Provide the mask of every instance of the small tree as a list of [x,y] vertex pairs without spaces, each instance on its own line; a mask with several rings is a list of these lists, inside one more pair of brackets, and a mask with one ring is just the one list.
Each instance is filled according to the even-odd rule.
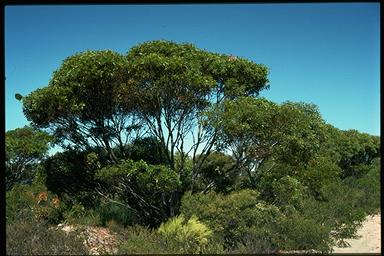
[[245,174],[249,179],[251,187],[255,188],[262,174],[272,170],[278,162],[292,167],[307,166],[310,160],[314,158],[318,153],[322,141],[324,140],[323,129],[324,122],[315,106],[310,104],[287,102],[280,105],[274,103],[263,98],[243,97],[233,100],[225,100],[223,103],[215,105],[211,110],[206,112],[206,116],[205,125],[209,128],[216,130],[218,135],[217,146],[222,150],[230,151],[236,162],[236,168],[245,170]]
[[33,180],[36,169],[36,164],[45,157],[49,148],[49,144],[53,138],[46,133],[28,126],[23,127],[25,128],[19,128],[6,132],[5,140],[6,158],[6,189],[10,190],[15,183],[29,183]]
[[109,201],[123,205],[132,211],[136,216],[140,217],[140,224],[155,226],[159,225],[163,221],[177,213],[177,202],[175,194],[180,188],[181,184],[179,176],[174,170],[162,165],[150,165],[143,161],[124,160],[117,164],[105,167],[97,171],[96,177],[100,182],[101,186],[96,189],[100,195]]

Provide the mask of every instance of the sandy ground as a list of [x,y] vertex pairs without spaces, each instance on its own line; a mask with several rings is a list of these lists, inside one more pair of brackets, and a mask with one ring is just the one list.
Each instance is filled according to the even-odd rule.
[[350,244],[350,247],[342,248],[335,247],[333,253],[381,253],[381,213],[373,216],[368,216],[360,228],[357,233],[361,237],[357,239],[349,239],[345,240]]

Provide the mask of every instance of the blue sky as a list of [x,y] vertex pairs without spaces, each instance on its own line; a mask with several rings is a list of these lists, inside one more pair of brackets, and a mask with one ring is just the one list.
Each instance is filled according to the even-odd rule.
[[21,103],[15,100],[14,93],[25,95],[47,84],[52,74],[66,57],[85,50],[111,49],[125,54],[132,46],[145,41],[161,39],[193,43],[198,47],[209,51],[240,56],[267,65],[270,69],[270,90],[262,91],[261,95],[275,102],[294,101],[310,102],[318,105],[323,118],[329,123],[343,130],[354,129],[374,135],[380,135],[380,18],[379,3],[326,3],[320,4],[217,4],[203,5],[199,4],[181,5],[122,5],[84,6],[78,5],[56,6],[5,6],[5,61],[6,131],[29,124],[22,112]]

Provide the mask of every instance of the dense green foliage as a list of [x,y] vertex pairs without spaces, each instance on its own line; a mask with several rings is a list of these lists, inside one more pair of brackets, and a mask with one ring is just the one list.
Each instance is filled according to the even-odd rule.
[[118,164],[102,168],[96,174],[97,180],[100,180],[101,184],[99,193],[103,195],[109,194],[114,198],[118,198],[125,203],[126,207],[132,210],[135,215],[141,218],[141,224],[150,225],[157,225],[170,216],[174,215],[175,211],[173,207],[173,200],[175,200],[175,192],[179,189],[180,185],[179,175],[174,171],[166,166],[158,165],[150,165],[141,160],[137,162],[130,160],[124,160]]
[[[278,104],[257,96],[260,91],[269,87],[267,67],[243,58],[205,51],[192,45],[160,40],[147,42],[134,46],[125,56],[112,51],[86,51],[68,57],[54,73],[48,85],[25,96],[16,95],[16,99],[22,101],[24,113],[34,128],[26,127],[6,132],[6,179],[7,251],[11,253],[42,254],[85,254],[84,248],[76,236],[64,234],[53,226],[61,223],[107,227],[119,235],[118,249],[120,254],[145,253],[270,253],[295,250],[315,250],[319,252],[331,252],[332,246],[356,235],[356,230],[366,215],[376,213],[380,208],[380,138],[354,130],[342,131],[325,122],[316,105],[300,102],[285,102]],[[61,146],[64,151],[45,157],[51,141]],[[43,237],[50,237],[42,246]]]
[[36,126],[50,129],[57,139],[57,143],[64,145],[68,144],[77,149],[88,149],[92,144],[101,147],[109,154],[111,160],[115,160],[112,149],[115,146],[123,147],[123,135],[129,135],[126,125],[129,120],[131,110],[123,107],[120,92],[124,82],[126,59],[122,56],[112,51],[89,51],[73,55],[65,60],[60,68],[54,72],[48,86],[37,90],[22,98],[24,114]]
[[67,151],[58,153],[52,156],[43,163],[45,178],[45,182],[48,189],[57,194],[62,196],[64,200],[67,204],[73,204],[80,203],[86,206],[93,206],[95,203],[95,198],[96,194],[94,188],[97,184],[94,178],[94,174],[97,167],[101,166],[96,153],[80,152],[72,150]]
[[[225,193],[231,191],[234,187],[238,177],[238,173],[234,170],[236,166],[234,158],[230,156],[221,152],[214,151],[206,157],[199,170],[196,174],[196,183],[193,189],[195,191],[207,191],[212,190]],[[197,162],[203,156],[198,155]]]
[[181,208],[181,212],[187,217],[193,216],[194,214],[211,228],[223,241],[225,246],[229,248],[238,246],[238,244],[247,242],[243,239],[254,237],[256,240],[261,238],[264,247],[261,252],[272,252],[276,247],[276,243],[274,235],[278,235],[277,228],[278,221],[282,216],[277,207],[271,205],[267,205],[258,199],[259,193],[252,190],[241,190],[243,191],[234,192],[227,196],[214,193],[205,194],[194,194],[196,195],[187,194],[184,196]]
[[175,241],[179,242],[180,253],[197,253],[201,252],[202,248],[207,245],[212,234],[212,231],[197,219],[196,216],[191,216],[191,218],[186,222],[183,216],[181,215],[170,219],[165,223],[161,224],[158,229],[158,233],[166,240]]
[[49,144],[53,138],[46,133],[27,126],[26,126],[24,127],[6,132],[5,137],[5,149],[6,153],[5,157],[6,171],[5,169],[6,179],[6,189],[10,190],[14,184],[19,183],[25,183],[23,184],[31,183],[34,177],[36,169],[36,165],[46,154],[49,148]]
[[182,254],[180,253],[189,254],[197,254],[199,253],[204,254],[223,253],[225,252],[221,244],[211,239],[209,239],[207,243],[202,244],[191,238],[196,237],[193,234],[199,234],[201,232],[187,232],[190,230],[195,230],[181,224],[179,229],[180,233],[192,233],[192,234],[175,236],[167,236],[155,229],[151,230],[141,226],[134,226],[126,229],[123,235],[123,241],[118,245],[118,254]]

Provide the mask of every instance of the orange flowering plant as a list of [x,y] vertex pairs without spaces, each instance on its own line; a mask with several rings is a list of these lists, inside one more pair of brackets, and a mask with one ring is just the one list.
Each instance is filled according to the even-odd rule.
[[61,219],[62,213],[62,205],[60,200],[57,195],[51,194],[50,192],[46,191],[42,191],[38,193],[37,194],[34,199],[35,201],[33,209],[36,218],[43,219],[44,219],[50,222],[57,222]]

